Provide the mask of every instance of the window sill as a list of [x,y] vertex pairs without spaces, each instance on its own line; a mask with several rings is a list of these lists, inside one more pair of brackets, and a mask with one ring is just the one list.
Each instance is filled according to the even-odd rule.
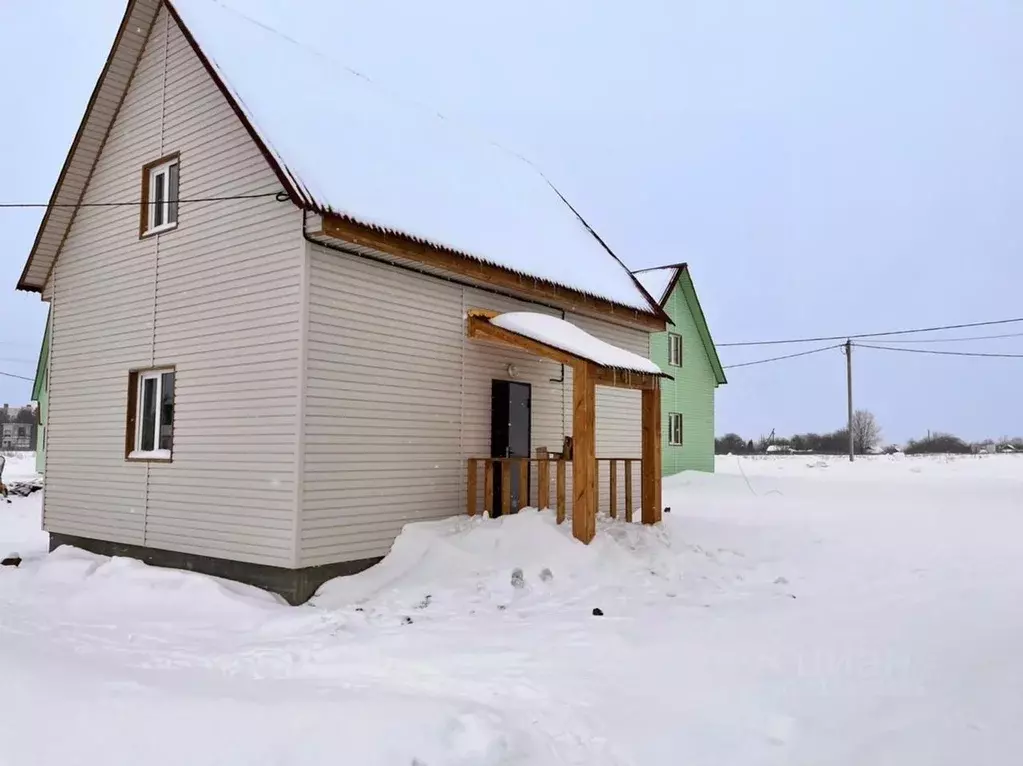
[[126,460],[130,461],[145,462],[172,462],[172,452],[169,450],[153,450],[151,451],[132,451],[127,455]]
[[161,234],[176,230],[178,227],[178,223],[176,222],[172,224],[168,224],[146,230],[140,235],[140,239],[144,239]]

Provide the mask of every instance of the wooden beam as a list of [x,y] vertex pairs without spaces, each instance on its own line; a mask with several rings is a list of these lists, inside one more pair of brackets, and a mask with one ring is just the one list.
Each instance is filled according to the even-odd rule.
[[[669,319],[660,307],[651,306],[651,313],[623,306],[565,287],[552,284],[502,267],[487,263],[459,252],[419,242],[409,237],[386,232],[333,215],[322,215],[322,235],[334,238],[468,278],[502,290],[521,294],[576,312],[637,326],[655,331],[665,331]],[[623,279],[629,278],[629,274],[623,274]]]
[[642,390],[642,448],[641,479],[641,516],[643,524],[654,524],[661,521],[661,475],[662,471],[661,450],[661,399],[659,389]]
[[573,372],[573,536],[585,543],[589,543],[595,535],[596,494],[595,422],[595,385],[592,365],[578,365]]
[[467,500],[468,514],[471,518],[476,515],[477,505],[477,459],[468,459],[467,488]]
[[487,340],[510,346],[534,355],[568,365],[574,369],[579,366],[586,365],[592,367],[592,374],[595,385],[637,390],[658,389],[660,376],[649,373],[636,372],[599,366],[589,360],[492,324],[487,310],[475,309],[468,312],[467,323],[467,336],[474,339]]
[[550,346],[491,324],[486,317],[470,315],[467,320],[467,334],[469,338],[493,341],[514,347],[534,355],[572,366],[583,364],[588,364],[588,361]]

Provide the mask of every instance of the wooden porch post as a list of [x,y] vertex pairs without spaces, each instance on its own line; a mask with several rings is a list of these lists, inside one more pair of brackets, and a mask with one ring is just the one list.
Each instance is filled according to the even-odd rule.
[[652,524],[661,522],[662,512],[661,482],[662,470],[661,435],[661,400],[659,385],[642,389],[642,432],[641,519],[644,524]]
[[587,544],[595,537],[596,513],[595,426],[595,402],[596,394],[594,370],[591,364],[581,363],[573,366],[573,508],[572,513],[573,537]]

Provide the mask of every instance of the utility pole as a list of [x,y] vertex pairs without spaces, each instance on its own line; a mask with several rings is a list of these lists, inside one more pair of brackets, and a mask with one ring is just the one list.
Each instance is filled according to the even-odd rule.
[[847,339],[845,346],[845,352],[847,359],[847,393],[849,452],[849,456],[850,462],[854,462],[854,444],[853,421],[852,372],[852,341]]

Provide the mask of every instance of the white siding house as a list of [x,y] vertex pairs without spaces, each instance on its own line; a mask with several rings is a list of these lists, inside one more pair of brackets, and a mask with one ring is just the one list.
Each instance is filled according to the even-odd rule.
[[[504,253],[490,263],[477,232],[438,240],[420,225],[407,235],[402,222],[371,209],[363,216],[335,212],[351,209],[332,183],[312,172],[290,138],[260,122],[268,95],[256,94],[225,46],[225,20],[206,16],[199,3],[132,0],[52,199],[84,206],[48,210],[18,288],[37,292],[52,305],[43,524],[54,545],[65,543],[206,571],[274,587],[293,601],[303,601],[325,577],[365,566],[385,554],[404,523],[466,512],[466,458],[491,456],[491,381],[510,378],[531,385],[531,446],[558,450],[573,428],[572,368],[527,351],[468,338],[465,319],[471,309],[538,312],[562,318],[614,345],[647,357],[650,332],[665,329],[662,310],[555,194],[533,203],[567,232],[548,259],[574,261],[591,282],[566,279]],[[596,455],[640,458],[640,391],[600,388],[597,400]],[[331,219],[397,245],[390,248],[343,236],[323,224]],[[93,205],[142,198],[141,207]],[[277,52],[268,50],[255,57],[276,60]],[[609,501],[604,482],[599,505]]]

